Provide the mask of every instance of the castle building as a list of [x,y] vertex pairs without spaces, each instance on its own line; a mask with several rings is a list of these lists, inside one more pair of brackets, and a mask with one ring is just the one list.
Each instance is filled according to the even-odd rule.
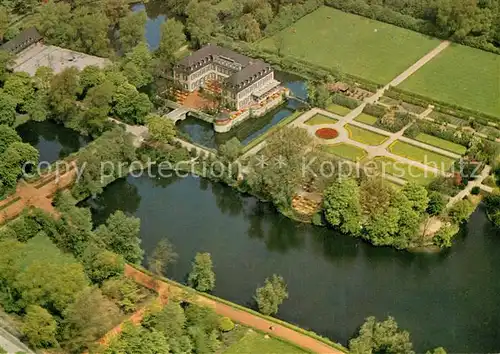
[[245,109],[264,100],[275,88],[279,86],[280,82],[274,79],[274,71],[270,64],[258,59],[254,59],[225,48],[209,44],[179,61],[173,69],[173,78],[181,85],[183,89],[192,92],[212,81],[220,82],[224,99],[237,110]]

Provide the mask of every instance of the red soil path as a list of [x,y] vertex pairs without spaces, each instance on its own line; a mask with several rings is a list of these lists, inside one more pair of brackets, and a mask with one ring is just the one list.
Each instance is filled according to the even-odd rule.
[[[253,328],[279,338],[316,353],[326,353],[341,354],[344,353],[320,341],[272,321],[263,318],[242,310],[237,309],[198,294],[184,298],[184,300],[213,308],[219,315],[228,317],[232,320],[245,326]],[[180,287],[161,281],[155,280],[150,276],[136,269],[129,265],[125,265],[125,275],[133,279],[138,283],[142,285],[158,292],[163,303],[167,301],[167,294],[171,296],[177,295],[181,296],[186,291]],[[271,325],[273,329],[270,329]]]
[[4,200],[0,202],[0,208],[5,205],[10,204],[0,211],[0,224],[17,217],[26,207],[35,207],[58,216],[57,212],[52,205],[52,199],[57,190],[66,188],[72,184],[75,178],[77,170],[74,162],[67,172],[59,176],[54,173],[43,176],[42,178],[31,184],[28,183],[23,180],[19,181],[15,193]]

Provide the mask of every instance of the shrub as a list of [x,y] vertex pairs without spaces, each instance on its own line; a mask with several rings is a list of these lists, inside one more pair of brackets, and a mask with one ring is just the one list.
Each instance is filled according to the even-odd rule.
[[364,107],[363,112],[376,117],[379,118],[383,117],[387,112],[387,109],[384,107],[380,105],[374,104],[368,104]]
[[448,214],[453,221],[457,224],[459,224],[468,219],[469,217],[472,213],[474,209],[473,205],[468,199],[464,199],[459,201],[453,205],[451,209],[449,210]]
[[332,102],[339,105],[344,106],[348,108],[353,109],[359,106],[361,102],[357,100],[343,95],[338,93],[337,93],[332,96]]
[[456,224],[452,224],[447,226],[442,226],[439,230],[434,236],[433,239],[433,243],[439,247],[442,248],[449,247],[453,246],[451,241],[454,235],[459,232],[459,228]]
[[103,294],[113,300],[124,312],[128,313],[133,311],[136,309],[137,305],[145,296],[145,295],[134,281],[128,278],[122,277],[108,280],[104,282],[101,289]]
[[474,195],[479,195],[481,190],[479,186],[474,186],[471,190],[471,194]]
[[311,220],[312,224],[318,226],[324,226],[324,224],[322,214],[323,213],[319,212],[314,214]]
[[233,330],[235,326],[233,322],[230,318],[226,317],[222,317],[220,320],[219,325],[219,329],[223,332],[228,332]]

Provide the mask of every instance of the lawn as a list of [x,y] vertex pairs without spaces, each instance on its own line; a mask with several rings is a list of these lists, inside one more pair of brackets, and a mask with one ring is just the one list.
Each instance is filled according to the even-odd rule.
[[355,141],[369,145],[374,146],[380,145],[389,138],[386,136],[352,125],[347,124],[343,127],[347,130],[349,134],[349,138]]
[[234,344],[229,347],[223,354],[252,354],[256,353],[283,354],[304,354],[308,352],[293,345],[272,337],[266,339],[263,334],[253,331],[248,331],[244,336],[244,337]]
[[307,120],[304,124],[314,126],[314,125],[329,124],[334,124],[338,122],[339,121],[334,118],[333,118],[320,114],[316,114],[311,118]]
[[418,184],[426,186],[433,180],[437,177],[434,173],[425,171],[421,169],[411,165],[399,162],[387,157],[375,157],[373,160],[377,165],[381,173],[390,175],[400,178],[407,181],[412,181]]
[[391,152],[399,156],[407,158],[439,169],[444,172],[445,171],[449,171],[455,160],[449,157],[430,151],[408,143],[402,142],[398,140],[391,144],[388,149]]
[[445,50],[402,83],[399,88],[442,101],[493,115],[500,116],[500,56],[473,48],[454,44]]
[[367,155],[366,151],[362,149],[352,145],[345,143],[338,143],[340,144],[328,145],[322,145],[322,149],[327,152],[342,158],[356,162],[360,161]]
[[265,49],[277,51],[276,37],[278,38],[283,54],[298,58],[327,68],[338,68],[344,72],[371,80],[381,84],[386,84],[439,44],[438,39],[431,39],[421,34],[391,25],[344,12],[325,6],[306,16],[274,36],[261,41],[260,46]]
[[378,119],[378,118],[365,113],[361,113],[361,114],[357,116],[354,120],[368,125],[374,125]]
[[348,113],[352,110],[348,108],[343,106],[332,103],[333,104],[328,105],[326,109],[326,110],[339,115],[342,116],[344,116],[348,114]]
[[27,241],[24,248],[24,256],[21,265],[25,268],[35,261],[49,261],[53,263],[59,264],[63,267],[68,264],[77,263],[76,259],[70,254],[61,252],[51,240],[45,235],[39,234]]
[[424,143],[441,148],[460,155],[464,155],[468,149],[465,146],[443,139],[430,135],[423,133],[419,133],[414,139]]

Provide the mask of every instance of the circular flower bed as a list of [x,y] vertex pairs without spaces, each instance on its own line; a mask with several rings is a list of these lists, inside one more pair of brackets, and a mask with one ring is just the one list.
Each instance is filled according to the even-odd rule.
[[332,128],[322,128],[317,130],[316,129],[315,135],[320,138],[323,139],[328,139],[326,140],[335,139],[338,135],[338,131]]

